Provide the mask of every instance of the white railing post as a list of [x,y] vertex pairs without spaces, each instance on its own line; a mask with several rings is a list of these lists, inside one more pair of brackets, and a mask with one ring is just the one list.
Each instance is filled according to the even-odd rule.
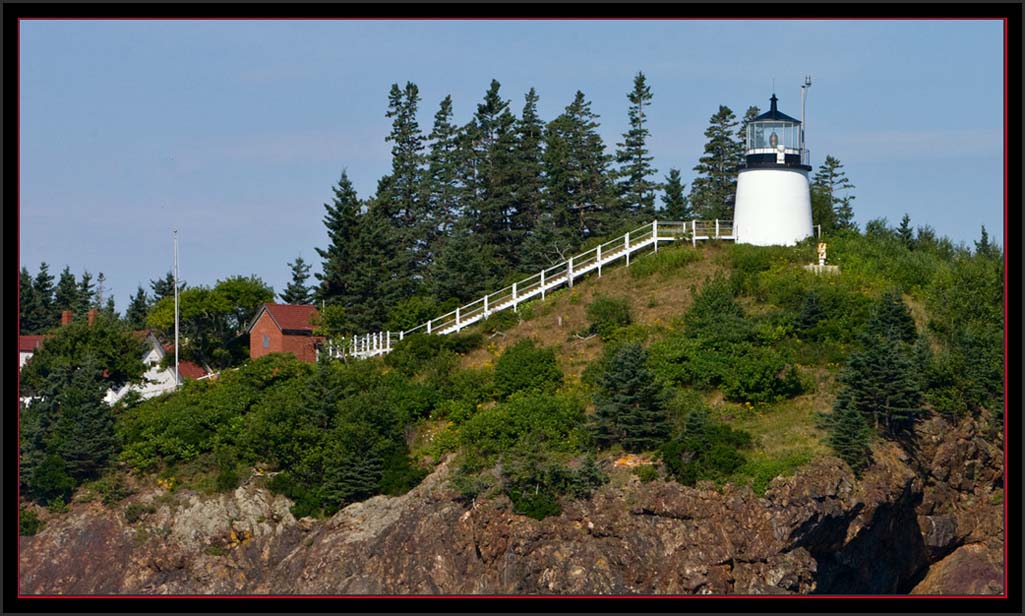
[[456,310],[455,314],[456,320],[456,331],[458,331],[460,323],[460,307],[457,307]]
[[399,341],[402,341],[404,338],[404,330],[400,330],[399,335]]
[[597,247],[597,266],[598,276],[600,279],[602,272],[602,260],[601,247],[600,243]]
[[630,263],[630,232],[626,232],[624,240],[624,248],[626,256],[626,266],[629,267]]
[[514,311],[518,311],[518,296],[517,287],[518,283],[514,282],[512,286],[512,290],[513,306]]
[[543,269],[540,274],[541,296],[542,300],[546,299],[545,298],[545,272]]
[[692,246],[696,248],[697,240],[696,219],[692,219],[691,223],[692,231]]
[[390,333],[390,329],[386,334],[386,347],[390,352],[391,346]]
[[573,286],[573,257],[571,256],[567,263],[567,272],[568,286],[571,287]]
[[489,316],[489,304],[488,297],[486,294],[483,299],[483,317],[486,318]]
[[429,320],[426,325],[426,333],[431,335],[432,331],[432,320]]
[[720,239],[720,230],[719,219],[715,219],[715,235],[716,239]]
[[654,252],[658,252],[658,221],[654,220],[652,223],[652,232],[654,243]]

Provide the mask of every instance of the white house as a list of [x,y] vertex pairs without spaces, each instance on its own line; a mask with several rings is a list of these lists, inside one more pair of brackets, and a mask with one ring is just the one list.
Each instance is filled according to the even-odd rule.
[[[168,367],[162,369],[161,364],[167,354],[173,352],[174,348],[170,345],[162,345],[151,331],[132,332],[137,336],[144,336],[147,344],[147,349],[142,361],[148,368],[143,377],[143,382],[126,384],[116,391],[108,390],[105,400],[112,405],[119,401],[130,391],[137,391],[143,400],[171,391],[175,388],[175,377],[173,361]],[[206,378],[211,375],[201,367],[190,361],[179,361],[179,374],[181,378],[198,379]]]

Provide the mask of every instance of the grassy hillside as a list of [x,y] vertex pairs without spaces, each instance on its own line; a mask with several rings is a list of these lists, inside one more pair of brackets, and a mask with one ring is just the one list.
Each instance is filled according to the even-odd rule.
[[[116,500],[125,473],[175,489],[183,485],[208,491],[230,490],[257,469],[270,488],[293,498],[297,515],[325,515],[377,493],[399,494],[413,486],[444,456],[455,456],[454,486],[468,499],[506,494],[518,512],[537,517],[558,513],[563,499],[584,497],[599,485],[635,474],[643,479],[745,483],[762,493],[771,481],[822,455],[840,455],[857,469],[871,462],[871,450],[900,435],[894,427],[928,412],[985,414],[996,427],[1002,420],[1002,261],[997,254],[975,255],[940,241],[909,246],[878,225],[873,234],[839,236],[830,240],[830,261],[840,266],[840,275],[814,275],[802,267],[815,259],[814,244],[766,248],[718,243],[663,245],[658,253],[635,257],[631,267],[615,266],[510,312],[500,313],[455,336],[410,336],[383,359],[309,366],[282,354],[251,361],[215,382],[192,382],[178,393],[119,409],[120,466],[80,493]],[[870,368],[874,337],[900,326],[903,338],[890,343],[914,404],[894,418],[853,380],[851,363]],[[846,423],[829,420],[839,397],[852,402]]]

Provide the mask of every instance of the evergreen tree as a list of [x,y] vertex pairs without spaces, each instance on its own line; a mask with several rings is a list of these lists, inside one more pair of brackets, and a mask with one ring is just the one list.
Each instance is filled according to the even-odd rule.
[[667,394],[646,367],[647,353],[639,344],[626,344],[615,351],[607,361],[597,381],[598,389],[594,396],[596,408],[596,430],[598,443],[605,446],[619,442],[628,451],[634,452],[656,448],[669,437],[670,427],[666,406]]
[[520,118],[515,125],[516,137],[513,158],[513,177],[511,184],[513,192],[512,223],[513,241],[520,245],[520,268],[527,262],[535,261],[532,255],[523,253],[523,244],[536,232],[543,213],[543,151],[544,125],[537,113],[538,96],[532,87],[525,96],[525,102]]
[[19,333],[22,335],[32,334],[37,332],[39,327],[35,320],[35,305],[37,302],[34,292],[33,279],[27,269],[23,265],[20,272],[19,289]]
[[912,227],[910,225],[910,217],[906,212],[902,218],[900,225],[897,230],[897,235],[906,248],[910,250],[914,248],[914,240]]
[[146,326],[146,316],[150,306],[148,297],[143,287],[139,285],[135,294],[131,297],[130,302],[125,314],[125,319],[130,328],[136,330],[143,330]]
[[747,109],[738,129],[736,142],[737,160],[737,166],[746,162],[747,138],[747,127],[749,123],[760,114],[760,109],[756,106],[751,106]]
[[100,272],[97,277],[96,286],[92,302],[90,307],[93,309],[99,310],[104,307],[107,290],[106,285],[106,279],[104,273]]
[[738,123],[732,110],[725,106],[720,106],[718,112],[710,118],[710,124],[704,134],[708,140],[705,145],[703,155],[694,169],[699,175],[692,183],[690,202],[699,216],[705,219],[732,219],[737,177],[738,147],[734,135]]
[[438,111],[435,115],[433,129],[428,137],[429,145],[424,198],[429,227],[425,240],[428,244],[430,261],[437,255],[460,215],[460,191],[458,181],[459,174],[457,153],[458,143],[458,129],[451,123],[453,114],[451,96],[446,96],[442,101]]
[[473,231],[468,220],[458,222],[449,239],[433,264],[431,275],[433,287],[432,294],[439,303],[454,297],[463,302],[478,298],[487,290],[497,288],[502,272],[494,247]]
[[329,243],[326,249],[315,248],[322,261],[322,272],[315,275],[320,282],[315,294],[319,300],[348,307],[352,306],[362,300],[354,288],[354,283],[352,279],[356,264],[362,257],[358,251],[357,240],[360,222],[362,204],[344,169],[337,185],[333,188],[334,198],[330,204],[323,204],[326,212],[323,222],[327,230]]
[[55,290],[54,303],[55,310],[58,314],[66,310],[74,311],[76,307],[78,296],[78,288],[76,278],[67,265],[62,271]]
[[649,153],[646,144],[649,132],[646,126],[646,106],[651,103],[653,96],[643,73],[639,71],[634,79],[634,88],[627,96],[630,103],[628,114],[630,129],[623,135],[624,141],[617,144],[616,161],[620,166],[618,188],[620,197],[627,212],[635,216],[650,219],[654,217],[655,191],[658,187],[657,183],[650,179],[657,171],[650,165],[653,158]]
[[556,227],[573,231],[577,244],[590,237],[603,235],[622,220],[608,172],[610,157],[605,152],[605,146],[598,132],[598,116],[592,112],[582,92],[577,91],[573,101],[560,116],[550,122],[546,128],[545,168],[547,205],[545,209],[553,215]]
[[379,201],[371,199],[365,213],[359,217],[351,248],[353,254],[359,256],[352,261],[344,292],[335,297],[334,302],[343,306],[357,332],[377,331],[384,326],[393,307],[404,298],[409,296],[410,280],[404,268],[408,263],[406,255],[396,251],[394,237],[396,232]]
[[287,304],[297,304],[302,305],[311,304],[313,300],[313,290],[306,283],[310,276],[309,270],[311,266],[305,263],[300,254],[295,261],[288,264],[291,269],[292,275],[292,279],[283,293],[279,295],[282,301]]
[[669,220],[678,221],[690,221],[693,217],[693,213],[690,208],[689,202],[684,192],[685,185],[681,182],[681,175],[679,169],[671,169],[664,183],[664,193],[661,198],[663,206],[661,216]]
[[111,294],[107,299],[102,309],[101,310],[110,317],[114,319],[120,318],[120,316],[116,310],[116,306],[115,299]]
[[86,357],[73,372],[69,382],[61,390],[57,400],[60,415],[55,424],[53,433],[50,438],[50,450],[61,457],[66,471],[73,479],[80,481],[96,476],[116,451],[117,443],[112,409],[104,400],[107,385],[103,380],[96,358]]
[[78,297],[76,307],[74,311],[76,315],[85,315],[92,306],[95,296],[95,287],[93,283],[93,277],[90,272],[84,271],[79,282]]
[[975,255],[984,258],[991,258],[999,255],[1000,251],[989,239],[989,236],[984,225],[981,228],[980,239],[974,242],[975,246]]
[[349,421],[336,429],[332,453],[325,462],[324,475],[320,491],[321,497],[330,510],[369,498],[379,492],[383,476],[384,462],[380,453],[380,437],[369,423],[358,421]]
[[40,332],[46,331],[56,326],[58,322],[54,304],[54,278],[49,272],[49,268],[47,262],[42,262],[33,282],[32,304],[27,307],[29,314],[29,320],[35,331]]
[[834,213],[834,223],[836,229],[854,229],[852,202],[855,198],[848,191],[855,189],[846,176],[840,161],[828,154],[812,180],[812,189],[820,191],[827,196]]
[[845,402],[872,422],[876,429],[883,428],[888,435],[896,436],[909,429],[914,421],[922,412],[920,383],[906,345],[886,335],[876,335],[869,332],[863,338],[863,348],[851,354],[839,377]]
[[795,327],[800,334],[802,338],[814,339],[813,329],[821,320],[825,318],[825,312],[822,307],[819,295],[816,291],[812,290],[807,294],[803,303],[801,311],[794,323]]
[[829,234],[837,229],[836,218],[829,195],[814,186],[810,186],[810,196],[813,224],[818,226],[820,234]]
[[[153,292],[153,303],[155,304],[166,297],[174,297],[174,276],[173,271],[169,271],[164,278],[160,279],[151,280],[150,285]],[[179,280],[179,294],[188,286],[185,281]]]
[[394,272],[409,288],[410,293],[417,284],[427,264],[428,245],[421,235],[422,228],[435,224],[433,220],[424,220],[431,214],[424,205],[421,193],[424,157],[423,139],[416,116],[420,99],[418,86],[408,81],[403,89],[394,83],[389,93],[389,106],[385,116],[392,119],[392,131],[385,139],[392,144],[392,173],[379,181],[376,198],[382,214],[395,232],[393,249],[396,256],[391,266],[398,268]]
[[865,327],[874,335],[881,335],[908,344],[913,344],[918,334],[915,323],[906,304],[904,303],[899,290],[893,289],[884,293],[877,302],[872,316]]
[[852,402],[848,396],[840,396],[834,405],[832,414],[826,417],[827,436],[826,441],[846,463],[850,466],[857,477],[871,462],[871,452],[869,447],[871,431],[865,417]]

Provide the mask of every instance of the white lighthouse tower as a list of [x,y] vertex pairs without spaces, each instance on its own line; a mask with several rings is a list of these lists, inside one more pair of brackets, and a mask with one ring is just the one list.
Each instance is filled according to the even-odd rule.
[[805,147],[802,122],[777,110],[777,97],[773,93],[769,111],[758,116],[749,122],[746,128],[746,158],[739,171],[734,216],[734,232],[737,243],[760,245],[792,245],[813,234],[808,174],[810,170],[808,153]]

